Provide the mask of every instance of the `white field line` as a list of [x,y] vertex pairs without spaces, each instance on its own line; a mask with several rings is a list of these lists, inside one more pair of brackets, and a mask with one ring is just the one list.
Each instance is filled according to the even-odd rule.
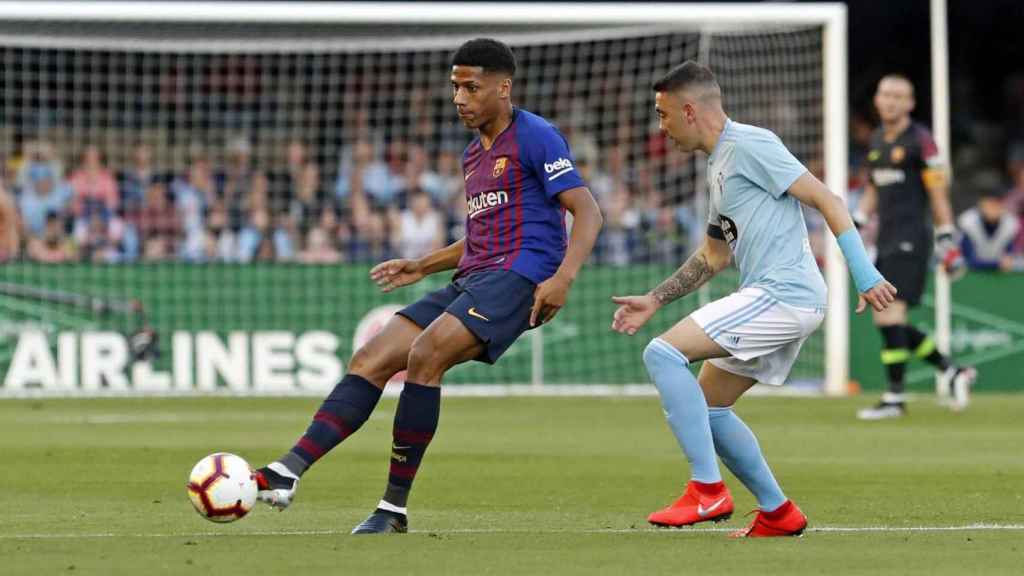
[[[153,538],[259,537],[272,536],[328,536],[349,534],[349,530],[316,530],[240,531],[225,530],[221,532],[206,531],[169,533],[117,533],[111,532],[48,534],[44,533],[0,534],[0,540],[41,540],[131,538]],[[524,528],[439,529],[433,530],[413,530],[412,533],[425,534],[632,534],[670,534],[731,532],[740,528],[690,528],[678,530],[646,528],[604,528],[567,530]],[[972,524],[956,526],[824,526],[807,528],[808,533],[897,533],[922,532],[1024,531],[1024,524]]]

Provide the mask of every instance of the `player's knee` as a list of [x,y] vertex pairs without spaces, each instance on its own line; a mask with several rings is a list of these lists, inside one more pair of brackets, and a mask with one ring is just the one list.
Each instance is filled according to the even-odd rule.
[[437,347],[430,336],[425,334],[422,334],[414,340],[409,352],[407,364],[410,372],[434,371],[442,368],[441,365],[441,357]]
[[372,355],[368,353],[364,345],[356,350],[351,359],[349,365],[349,370],[353,372],[361,372],[369,370],[372,366]]
[[652,373],[658,366],[663,365],[669,356],[665,349],[666,344],[658,338],[650,340],[645,348],[642,356],[644,364],[647,368],[649,373]]
[[349,372],[362,375],[372,379],[378,377],[389,378],[395,373],[403,369],[392,357],[400,358],[396,355],[391,355],[385,350],[375,347],[365,345],[356,350],[349,364]]
[[687,365],[689,362],[684,354],[665,341],[659,338],[654,338],[646,346],[643,353],[643,361],[648,370],[652,370],[656,366],[661,365],[667,361]]
[[642,358],[645,365],[649,370],[657,359],[659,352],[656,345],[657,340],[653,339],[648,342],[643,352]]

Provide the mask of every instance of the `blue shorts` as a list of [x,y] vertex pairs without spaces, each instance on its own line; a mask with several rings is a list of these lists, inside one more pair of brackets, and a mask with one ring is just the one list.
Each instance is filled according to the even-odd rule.
[[493,364],[528,327],[536,285],[530,280],[515,272],[502,270],[491,270],[473,273],[467,276],[458,278],[444,288],[430,293],[397,313],[425,329],[443,313],[447,312],[456,317],[484,344],[485,350],[477,360]]

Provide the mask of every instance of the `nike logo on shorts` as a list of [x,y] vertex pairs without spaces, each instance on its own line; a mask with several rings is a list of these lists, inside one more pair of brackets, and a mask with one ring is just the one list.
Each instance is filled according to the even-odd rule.
[[471,307],[467,312],[470,316],[481,319],[486,322],[489,322],[489,318],[486,317],[476,311],[475,307]]
[[702,504],[698,504],[698,508],[697,512],[700,517],[706,517],[719,507],[726,501],[726,497],[722,497],[707,508],[704,508]]

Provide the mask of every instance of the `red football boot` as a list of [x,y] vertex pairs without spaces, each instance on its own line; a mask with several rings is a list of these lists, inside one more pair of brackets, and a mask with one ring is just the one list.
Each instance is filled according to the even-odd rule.
[[709,521],[720,522],[730,518],[734,510],[734,505],[731,495],[723,482],[708,484],[690,480],[683,495],[670,506],[649,514],[648,521],[653,525],[665,527],[675,527],[688,526],[701,522]]
[[758,511],[754,521],[745,529],[731,533],[732,538],[758,537],[800,536],[807,526],[807,518],[802,512],[791,500],[787,500],[782,506],[771,512]]

